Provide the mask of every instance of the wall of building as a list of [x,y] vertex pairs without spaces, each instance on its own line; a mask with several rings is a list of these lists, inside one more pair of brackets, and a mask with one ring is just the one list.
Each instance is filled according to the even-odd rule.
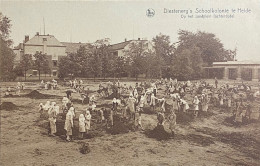
[[[259,69],[260,69],[260,65],[255,64],[251,64],[247,65],[245,64],[242,64],[238,65],[216,65],[219,67],[223,67],[224,69],[224,73],[223,71],[224,77],[224,79],[235,79],[237,80],[258,81],[260,76]],[[234,73],[235,70],[236,73]],[[232,73],[232,74],[230,73],[231,71]],[[234,71],[232,71],[233,69]],[[237,78],[234,78],[235,77]]]
[[14,65],[15,63],[15,65],[19,63],[21,59],[21,57],[23,54],[24,53],[20,50],[13,50],[15,54]]
[[49,55],[55,55],[52,57],[56,60],[58,60],[57,56],[66,56],[67,55],[65,51],[66,49],[66,47],[55,47],[47,46],[46,49],[47,47],[46,54]]
[[37,51],[40,52],[44,52],[43,46],[28,45],[24,45],[24,54],[29,54],[34,55]]

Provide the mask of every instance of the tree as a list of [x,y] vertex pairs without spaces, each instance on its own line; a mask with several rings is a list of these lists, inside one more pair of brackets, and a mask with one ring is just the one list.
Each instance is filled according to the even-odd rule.
[[34,61],[34,65],[38,71],[39,77],[39,81],[40,79],[41,71],[43,71],[45,67],[45,71],[49,66],[49,63],[48,58],[46,54],[42,54],[42,52],[35,52],[37,53],[33,55],[35,59]]
[[64,78],[70,75],[74,75],[76,72],[75,73],[75,68],[73,66],[74,64],[72,60],[71,62],[70,55],[67,56],[63,57],[62,57],[59,62],[58,67],[58,77],[60,78]]
[[179,55],[174,57],[173,65],[171,70],[173,71],[173,77],[177,78],[179,80],[187,80],[191,78],[192,70],[191,66],[191,62],[190,58],[191,52],[189,50],[185,50]]
[[26,80],[26,73],[30,68],[31,70],[31,68],[33,64],[32,55],[28,54],[25,54],[21,56],[21,60],[19,66],[20,64],[20,66],[24,72],[25,82]]
[[101,74],[104,79],[106,79],[106,78],[109,73],[109,62],[108,64],[109,58],[109,48],[110,40],[109,38],[105,38],[103,39],[97,40],[93,45],[96,50],[98,55],[99,55],[100,59],[101,70]]
[[211,66],[213,62],[218,61],[234,60],[234,57],[230,56],[229,56],[228,52],[230,52],[224,48],[222,42],[214,35],[215,34],[198,31],[197,33],[193,33],[188,31],[182,30],[180,30],[178,34],[179,36],[179,44],[176,51],[176,55],[183,51],[181,50],[189,49],[195,47],[199,48],[199,49],[201,53],[201,58],[203,59],[204,65],[205,66]]
[[100,56],[97,49],[94,47],[93,49],[92,47],[92,52],[89,57],[88,65],[90,73],[93,77],[94,79],[94,83],[96,78],[97,77],[101,75],[101,61]]
[[[6,44],[7,47],[10,47],[12,44],[13,43],[11,39],[9,39],[9,38],[11,31],[11,20],[6,16],[4,16],[0,11],[0,32],[1,40],[2,38],[1,44]],[[5,43],[2,43],[3,42]]]
[[14,71],[13,73],[14,65],[14,61],[15,55],[13,51],[10,47],[12,44],[12,40],[8,38],[11,31],[10,29],[11,27],[11,20],[0,12],[0,53],[0,75],[1,79],[5,81],[10,80],[14,80],[15,78],[16,77]]
[[144,65],[144,61],[146,53],[145,52],[144,45],[144,41],[136,41],[138,42],[133,42],[129,44],[129,49],[125,50],[125,55],[129,63],[131,75],[135,77],[137,81],[138,78],[138,75],[144,73],[145,70]]
[[152,40],[154,44],[155,52],[156,56],[155,60],[156,59],[158,65],[157,65],[159,72],[159,77],[169,77],[169,72],[168,74],[167,69],[171,64],[173,59],[174,51],[175,49],[173,44],[171,44],[170,39],[170,37],[166,35],[161,34],[158,35],[154,38]]

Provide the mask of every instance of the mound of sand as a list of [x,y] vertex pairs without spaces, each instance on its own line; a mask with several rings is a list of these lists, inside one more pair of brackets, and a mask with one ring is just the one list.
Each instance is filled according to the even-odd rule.
[[80,146],[79,149],[80,153],[85,154],[89,153],[90,151],[89,144],[84,142],[79,142]]
[[177,124],[189,124],[192,120],[193,122],[194,117],[190,114],[182,112],[176,112],[176,120]]
[[3,102],[0,106],[0,110],[5,110],[9,111],[17,109],[17,106],[11,102]]
[[53,95],[43,94],[37,91],[38,90],[34,90],[32,91],[28,94],[27,94],[23,96],[28,97],[34,99],[44,99],[53,98],[54,96]]
[[[99,104],[95,106],[98,108],[103,108],[101,107],[106,108],[112,108],[112,104],[105,103],[103,104]],[[112,103],[112,102],[111,101],[111,103]]]
[[143,109],[143,113],[146,114],[151,115],[152,114],[156,114],[156,111],[151,111],[153,110],[149,107],[144,107]]
[[163,125],[158,125],[152,130],[148,130],[144,133],[150,138],[154,138],[158,140],[158,141],[170,139],[172,136],[172,134],[171,134],[166,131],[165,130]]
[[238,132],[234,132],[232,133],[221,133],[218,135],[221,142],[228,144],[230,144],[240,151],[248,155],[248,156],[258,160],[260,159],[260,144],[259,137],[255,137],[250,135],[246,135]]
[[123,123],[124,122],[118,121],[114,121],[114,124],[111,128],[107,129],[107,132],[113,135],[127,133],[130,131],[131,127],[131,125]]

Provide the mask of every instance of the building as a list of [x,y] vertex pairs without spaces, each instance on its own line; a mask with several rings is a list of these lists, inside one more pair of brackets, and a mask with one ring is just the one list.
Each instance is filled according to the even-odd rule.
[[126,38],[124,42],[123,42],[111,45],[110,44],[109,51],[110,53],[117,56],[123,57],[125,55],[125,51],[129,49],[130,44],[136,42],[143,42],[145,51],[152,50],[154,49],[152,43],[150,41],[146,40],[141,40],[139,37],[138,40],[126,40]]
[[220,78],[227,79],[238,80],[255,81],[259,81],[260,79],[260,62],[252,61],[228,61],[226,62],[213,62],[213,66],[212,67],[204,68],[207,70],[205,70],[208,77],[217,76]]
[[[65,56],[70,53],[76,53],[80,46],[87,46],[90,44],[86,43],[79,43],[61,42],[56,39],[53,35],[40,35],[38,32],[34,37],[30,39],[29,36],[25,36],[23,43],[21,43],[16,47],[13,48],[15,55],[16,53],[15,60],[15,64],[17,64],[20,62],[22,55],[30,54],[33,55],[38,52],[42,52],[42,53],[47,55],[49,63],[50,70],[52,70],[47,74],[50,76],[57,76],[58,66],[59,59]],[[28,72],[29,76],[30,74],[35,76],[39,74],[37,70],[29,70]],[[34,61],[34,56],[33,59]]]
[[61,42],[65,47],[66,45],[66,51],[65,49],[66,54],[72,53],[76,53],[79,48],[82,47],[82,46],[87,48],[91,46],[91,44],[89,43],[80,43],[82,42],[77,43],[65,42]]

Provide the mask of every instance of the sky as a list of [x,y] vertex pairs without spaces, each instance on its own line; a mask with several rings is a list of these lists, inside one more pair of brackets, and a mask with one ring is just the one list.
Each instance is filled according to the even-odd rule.
[[[192,0],[152,1],[56,1],[4,1],[0,0],[0,11],[12,20],[11,36],[10,37],[14,42],[14,47],[23,41],[26,34],[32,37],[38,32],[44,34],[44,26],[43,22],[45,22],[45,34],[54,35],[60,42],[94,42],[99,39],[106,38],[110,38],[112,44],[122,42],[126,39],[128,40],[133,39],[142,38],[150,40],[160,33],[170,36],[171,42],[173,43],[178,41],[178,32],[180,29],[194,32],[203,31],[215,34],[223,44],[224,48],[233,50],[237,47],[237,60],[255,60],[260,61],[260,0]],[[215,14],[233,15],[233,18],[215,18],[213,13],[201,13],[202,10],[207,11],[212,8],[214,11],[218,10],[228,10],[228,13],[220,13],[219,11]],[[151,9],[156,13],[151,17],[147,16],[147,9]],[[206,14],[211,16],[211,18],[195,18],[202,14]],[[244,9],[251,12],[242,13],[238,9]],[[188,10],[189,14],[181,13],[184,10]],[[188,15],[193,16],[193,18],[188,18]]]

